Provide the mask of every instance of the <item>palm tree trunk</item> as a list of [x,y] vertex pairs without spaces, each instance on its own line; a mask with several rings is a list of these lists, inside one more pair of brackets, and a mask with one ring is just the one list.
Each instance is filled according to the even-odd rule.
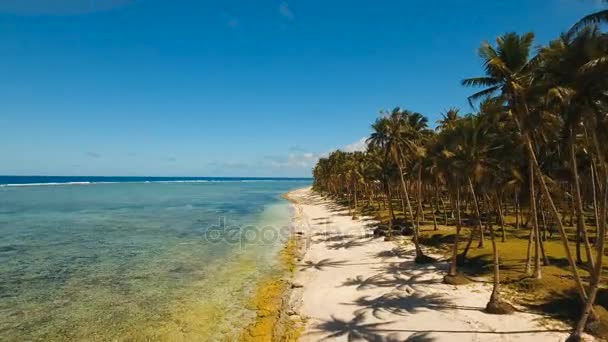
[[534,263],[534,270],[533,277],[536,279],[541,279],[542,277],[540,266],[540,237],[538,225],[538,217],[537,212],[535,192],[534,171],[532,165],[529,168],[529,181],[530,201],[532,221],[532,227],[534,238],[534,248],[535,252]]
[[354,212],[353,217],[356,217],[357,215],[358,200],[357,195],[357,184],[355,181],[354,186]]
[[584,221],[584,211],[579,180],[578,170],[576,156],[575,145],[572,140],[570,143],[570,154],[572,174],[573,179],[572,180],[574,188],[575,197],[573,199],[576,205],[577,233],[578,231],[577,238],[578,240],[582,239],[584,244],[588,264],[591,270],[594,266],[590,245]]
[[531,264],[532,260],[531,256],[532,256],[531,252],[531,248],[534,236],[534,228],[530,227],[528,239],[527,250],[526,259],[525,270],[525,274],[529,275],[531,272]]
[[484,230],[482,226],[482,222],[477,197],[470,177],[467,177],[472,197],[473,197],[473,201],[477,219],[477,223],[480,236],[479,245],[478,243],[478,248],[483,248],[484,246]]
[[[445,204],[443,200],[444,199],[440,197],[441,204],[443,212],[444,220],[444,225],[446,225],[447,226],[449,222],[448,211]],[[450,210],[452,210],[451,208]]]
[[518,191],[516,190],[514,197],[515,207],[515,226],[516,230],[519,230],[520,226],[520,208]]
[[543,229],[542,235],[540,241],[540,245],[542,254],[543,262],[543,266],[547,266],[550,264],[546,254],[545,252],[544,243],[547,239],[546,234],[548,229],[545,212],[541,202],[539,200],[539,204]]
[[556,207],[544,178],[543,173],[538,163],[533,147],[531,138],[528,132],[523,131],[516,114],[514,115],[519,131],[522,132],[526,148],[530,157],[534,173],[540,184],[542,191],[548,202],[552,212],[556,220],[562,243],[567,258],[574,276],[579,295],[584,303],[587,298],[586,292],[576,265],[574,262],[568,243],[567,234],[559,216],[559,212]]
[[[493,257],[493,288],[492,293],[490,299],[490,303],[497,303],[501,302],[500,295],[500,285],[499,254],[497,246],[492,222],[489,219],[487,223],[488,224],[491,240],[492,249]],[[490,209],[490,198],[486,193],[486,199],[488,203],[488,212]],[[497,206],[498,210],[501,211],[500,206],[500,202],[497,200],[498,205]]]
[[502,241],[500,242],[505,242],[506,240],[506,232],[505,225],[502,208],[502,202],[500,194],[496,194],[497,202],[497,207],[499,218],[499,222],[501,227],[502,237],[501,236]]
[[384,182],[383,180],[385,192],[387,199],[387,204],[389,212],[390,218],[389,216],[388,229],[387,235],[390,239],[392,236],[392,228],[393,220],[395,219],[393,210],[391,194],[389,184],[388,186],[388,182],[385,178]]
[[432,204],[432,214],[434,229],[435,231],[439,229],[438,228],[436,214],[439,210],[438,205],[437,190],[437,186],[435,183],[435,197]]
[[583,312],[575,330],[569,338],[569,340],[576,341],[580,340],[584,329],[590,316],[594,319],[598,319],[593,311],[593,305],[599,289],[605,246],[606,222],[608,203],[608,170],[605,164],[605,160],[597,138],[597,134],[593,130],[593,144],[597,154],[599,161],[600,168],[602,172],[603,180],[604,185],[599,187],[600,196],[602,196],[602,201],[600,211],[600,218],[598,228],[599,242],[596,257],[595,267],[590,284],[590,292],[584,306]]
[[[452,257],[450,265],[449,274],[451,276],[456,276],[457,274],[458,245],[459,236],[461,228],[460,207],[460,188],[457,182],[456,191],[456,199],[455,203],[456,219],[456,233],[454,237],[454,240],[452,248]],[[454,203],[453,196],[452,198],[451,198]]]
[[596,175],[595,168],[593,158],[590,163],[592,188],[593,202],[594,211],[595,219],[596,233],[595,235],[596,239],[595,244],[596,248],[599,247],[600,238],[599,229],[599,225],[600,225],[598,204],[597,195]]
[[422,169],[423,168],[419,167],[418,174],[418,184],[417,188],[418,196],[417,200],[418,202],[418,207],[419,215],[417,215],[418,219],[418,228],[420,225],[420,221],[424,222],[425,220],[423,207],[422,184]]
[[411,205],[407,188],[404,178],[401,165],[399,168],[399,172],[402,188],[406,201],[407,207],[409,214],[411,223],[413,227],[414,234],[413,241],[415,246],[416,256],[417,258],[424,255],[420,246],[419,245],[418,227],[415,222],[413,212]]
[[349,216],[352,216],[352,206],[353,194],[349,186],[348,188],[348,204]]

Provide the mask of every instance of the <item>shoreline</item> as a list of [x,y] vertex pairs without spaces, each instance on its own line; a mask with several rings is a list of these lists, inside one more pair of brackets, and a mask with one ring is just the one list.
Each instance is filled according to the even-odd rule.
[[281,197],[289,202],[293,210],[291,220],[291,226],[292,232],[277,256],[280,269],[279,275],[269,275],[259,282],[249,303],[250,308],[256,312],[256,318],[244,328],[238,340],[244,342],[267,341],[280,341],[293,342],[298,341],[305,322],[298,314],[301,295],[300,287],[293,282],[296,272],[297,263],[301,260],[305,253],[305,243],[303,239],[303,232],[298,228],[301,221],[302,210],[297,200],[289,195],[296,191],[308,188],[300,188],[284,193]]

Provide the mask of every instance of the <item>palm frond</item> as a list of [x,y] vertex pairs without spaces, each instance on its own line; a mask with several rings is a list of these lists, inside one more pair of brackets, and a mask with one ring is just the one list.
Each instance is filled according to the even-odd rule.
[[471,107],[475,107],[473,103],[490,97],[493,95],[500,89],[499,86],[494,86],[487,89],[478,92],[468,97],[468,101]]
[[608,10],[602,10],[588,15],[579,20],[576,24],[574,24],[567,34],[568,36],[572,36],[582,30],[586,27],[592,25],[604,24],[608,23]]
[[469,87],[488,87],[495,86],[498,82],[497,80],[491,77],[473,77],[475,78],[470,78],[464,79],[461,81],[461,85]]
[[602,56],[600,57],[592,60],[586,63],[579,68],[580,73],[594,73],[608,70],[608,56]]

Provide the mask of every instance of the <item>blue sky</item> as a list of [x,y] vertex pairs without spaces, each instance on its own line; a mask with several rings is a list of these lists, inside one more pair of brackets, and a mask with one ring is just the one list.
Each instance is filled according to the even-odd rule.
[[507,31],[535,31],[538,43],[546,43],[581,17],[601,7],[599,0],[426,1],[292,0],[285,1],[95,0],[4,0],[0,2],[0,99],[0,174],[36,175],[290,176],[308,176],[317,157],[335,148],[351,148],[369,133],[369,126],[381,110],[399,106],[424,113],[433,123],[442,111],[454,105],[469,110],[465,98],[473,91],[459,86],[460,79],[481,74],[481,66],[475,50],[483,40],[490,40]]

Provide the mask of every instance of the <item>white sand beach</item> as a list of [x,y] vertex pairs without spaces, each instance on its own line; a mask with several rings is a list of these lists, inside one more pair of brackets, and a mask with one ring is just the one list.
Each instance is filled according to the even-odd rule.
[[522,307],[518,307],[519,311],[508,316],[487,314],[484,310],[492,289],[489,282],[480,281],[458,287],[441,283],[447,269],[447,262],[443,260],[433,264],[420,266],[414,263],[414,250],[409,238],[387,243],[381,238],[373,238],[370,227],[365,227],[374,221],[369,218],[353,219],[348,215],[348,211],[313,193],[309,187],[291,192],[287,197],[294,201],[296,208],[296,221],[308,244],[306,253],[299,263],[294,282],[296,289],[292,294],[292,306],[306,323],[300,341],[496,341],[564,341],[568,336],[569,326],[542,315],[528,312]]

